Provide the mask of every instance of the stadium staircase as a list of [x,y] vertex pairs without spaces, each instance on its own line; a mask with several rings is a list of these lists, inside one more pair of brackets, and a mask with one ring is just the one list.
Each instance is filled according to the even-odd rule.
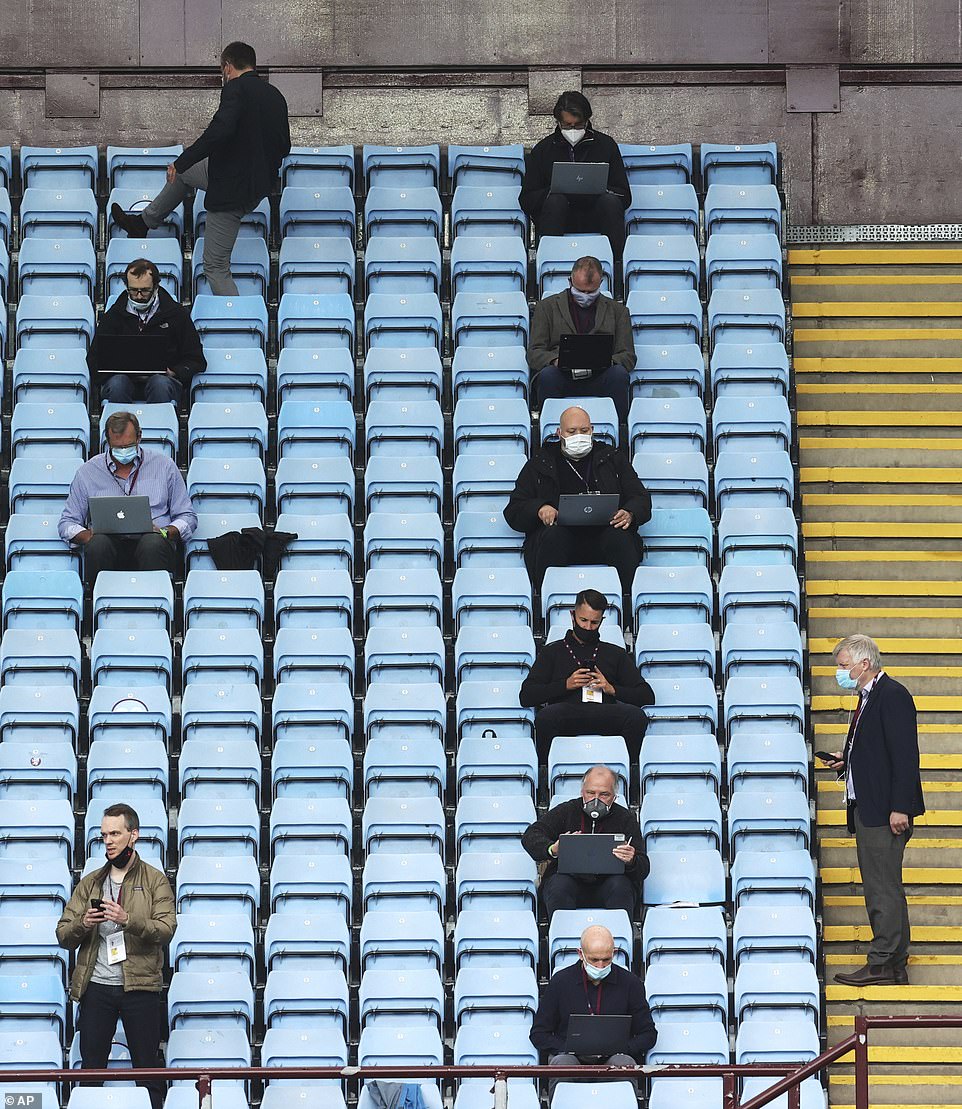
[[[913,939],[909,986],[854,989],[831,983],[834,972],[861,964],[871,936],[865,917],[854,845],[845,828],[841,786],[827,770],[817,772],[817,820],[824,901],[826,995],[830,1044],[851,1032],[853,1014],[957,1013],[962,995],[962,817],[959,772],[962,767],[962,699],[958,692],[962,647],[962,496],[957,485],[962,451],[962,254],[957,243],[921,247],[837,246],[790,250],[803,526],[806,548],[809,644],[815,748],[837,750],[844,739],[853,699],[836,689],[831,649],[840,636],[859,630],[878,639],[887,671],[910,687],[918,707],[923,784],[928,812],[919,820],[905,856]],[[958,1029],[878,1032],[873,1036],[871,1104],[962,1105]],[[847,1107],[855,1101],[852,1068],[839,1067],[830,1079],[830,1104]]]

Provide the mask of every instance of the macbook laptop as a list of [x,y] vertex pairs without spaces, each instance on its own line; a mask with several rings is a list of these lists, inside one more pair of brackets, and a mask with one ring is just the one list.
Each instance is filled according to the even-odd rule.
[[563,835],[559,838],[558,855],[558,872],[564,874],[593,874],[602,875],[623,874],[625,870],[625,863],[612,854],[614,848],[625,843],[625,836],[621,834],[600,834]]
[[598,333],[596,334],[562,334],[559,339],[558,356],[558,368],[577,380],[605,371],[611,366],[613,357],[614,337],[611,333]]
[[556,161],[553,165],[550,189],[551,192],[569,195],[600,195],[607,190],[609,166],[605,161],[600,163]]
[[608,524],[620,508],[620,495],[604,493],[586,493],[582,494],[561,494],[559,498],[557,523],[564,526],[600,526]]
[[149,498],[145,496],[106,496],[89,498],[90,525],[93,531],[107,534],[128,535],[136,535],[150,533],[153,529]]
[[630,1036],[632,1017],[628,1015],[598,1014],[571,1014],[569,1018],[565,1051],[581,1058],[595,1057],[606,1058],[616,1054],[626,1054]]
[[152,333],[140,334],[112,335],[98,336],[96,344],[97,367],[99,372],[142,374],[165,372],[172,360],[171,342],[168,336]]

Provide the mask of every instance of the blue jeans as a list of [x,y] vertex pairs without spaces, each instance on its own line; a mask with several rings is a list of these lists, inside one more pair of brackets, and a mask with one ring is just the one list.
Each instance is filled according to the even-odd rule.
[[551,365],[544,367],[537,376],[537,394],[541,401],[548,398],[610,397],[614,402],[619,421],[623,423],[627,421],[630,399],[630,380],[628,372],[623,366],[615,364],[589,378],[575,380],[567,373]]
[[141,377],[127,374],[113,374],[101,385],[101,399],[103,403],[110,402],[125,404],[132,404],[138,402],[179,404],[183,389],[179,380],[167,374],[157,373]]

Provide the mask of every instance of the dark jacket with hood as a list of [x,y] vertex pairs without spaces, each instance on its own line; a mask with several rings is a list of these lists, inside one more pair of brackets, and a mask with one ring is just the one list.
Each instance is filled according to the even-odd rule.
[[586,163],[607,162],[609,166],[608,191],[619,196],[626,210],[631,203],[631,191],[619,146],[613,138],[592,128],[590,121],[586,126],[586,135],[573,148],[562,134],[560,127],[537,143],[526,156],[525,171],[520,197],[520,205],[527,215],[537,222],[544,202],[550,190],[553,165],[558,161]]

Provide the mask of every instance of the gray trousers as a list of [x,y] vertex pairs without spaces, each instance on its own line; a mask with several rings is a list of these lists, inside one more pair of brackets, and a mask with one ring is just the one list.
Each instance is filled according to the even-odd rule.
[[888,964],[896,968],[904,967],[908,960],[910,937],[910,924],[902,877],[903,854],[913,831],[894,836],[889,826],[869,827],[864,825],[859,816],[856,801],[855,814],[855,834],[857,857],[862,879],[864,899],[873,937],[867,953],[867,961],[873,968]]
[[[231,256],[245,210],[238,209],[226,211],[207,211],[204,238],[203,270],[213,294],[220,296],[237,296],[238,290],[230,271]],[[149,229],[159,227],[170,212],[184,202],[191,193],[199,189],[206,190],[208,183],[208,165],[206,158],[176,176],[173,182],[165,185],[158,195],[139,213]]]
[[[626,1054],[615,1054],[608,1058],[598,1060],[598,1065],[637,1067],[636,1059]],[[582,1065],[578,1056],[568,1053],[563,1053],[550,1056],[548,1062],[550,1066],[577,1066]],[[572,1080],[549,1079],[549,1100],[553,1098],[555,1089],[559,1081],[570,1081]],[[637,1095],[637,1080],[626,1075],[621,1081],[631,1081]]]

